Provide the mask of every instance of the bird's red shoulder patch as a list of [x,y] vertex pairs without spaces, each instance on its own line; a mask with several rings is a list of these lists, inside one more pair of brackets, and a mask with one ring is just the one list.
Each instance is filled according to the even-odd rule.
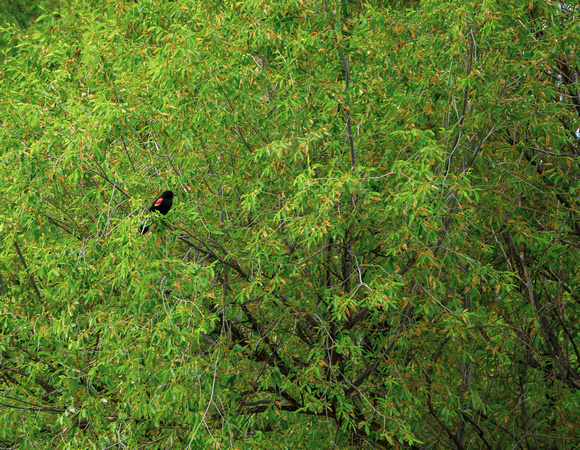
[[163,202],[163,198],[159,197],[161,198],[159,198],[156,200],[154,205],[157,206],[158,206]]

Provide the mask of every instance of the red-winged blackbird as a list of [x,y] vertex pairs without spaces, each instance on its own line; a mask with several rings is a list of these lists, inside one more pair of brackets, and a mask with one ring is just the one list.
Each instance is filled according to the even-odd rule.
[[[150,212],[158,211],[165,216],[172,207],[173,199],[175,196],[172,191],[166,191],[161,194],[161,196],[154,201],[149,209]],[[146,225],[141,229],[141,234],[145,234],[149,229],[150,225]]]

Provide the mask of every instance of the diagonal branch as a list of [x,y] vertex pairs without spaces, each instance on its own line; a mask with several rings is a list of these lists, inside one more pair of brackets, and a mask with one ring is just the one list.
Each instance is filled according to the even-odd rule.
[[16,239],[14,239],[14,244],[20,260],[24,267],[28,275],[31,285],[36,293],[37,296],[40,301],[42,297],[38,288],[36,284],[33,276],[30,272],[28,265],[27,265],[22,253],[19,245]]

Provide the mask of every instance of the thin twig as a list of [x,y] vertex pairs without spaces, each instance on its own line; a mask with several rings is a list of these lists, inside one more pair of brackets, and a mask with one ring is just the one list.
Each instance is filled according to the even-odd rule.
[[29,277],[30,282],[40,301],[42,298],[40,292],[36,284],[33,276],[30,272],[16,239],[14,239],[14,244],[18,254],[20,260],[25,268],[26,271]]

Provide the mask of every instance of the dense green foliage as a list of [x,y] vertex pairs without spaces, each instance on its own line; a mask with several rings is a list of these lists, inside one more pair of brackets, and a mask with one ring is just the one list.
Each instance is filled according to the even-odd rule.
[[[32,24],[24,18],[1,20],[5,60],[0,68],[1,222],[0,447],[118,448],[331,448],[335,446],[445,448],[571,448],[580,444],[580,182],[580,107],[579,6],[551,1],[348,1],[86,0],[62,5],[58,15],[49,9]],[[152,199],[167,188],[179,195],[171,211],[145,235],[137,233]]]

